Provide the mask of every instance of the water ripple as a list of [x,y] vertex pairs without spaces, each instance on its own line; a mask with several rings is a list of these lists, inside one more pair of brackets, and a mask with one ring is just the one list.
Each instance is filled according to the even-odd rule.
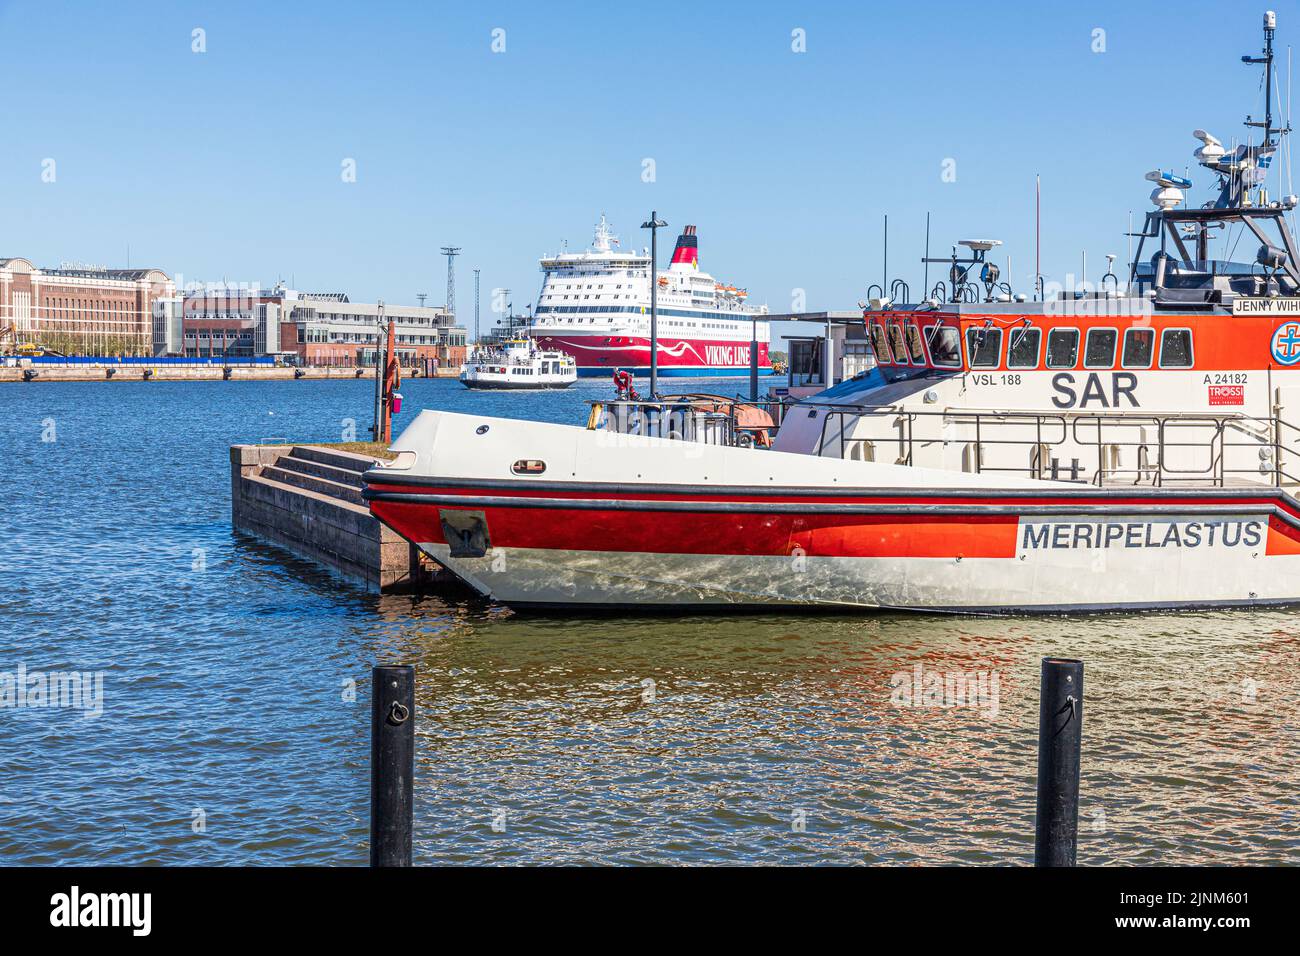
[[[305,440],[337,440],[345,418],[363,419],[370,395],[365,382],[8,385],[1,448],[12,477],[0,527],[0,671],[102,671],[103,714],[91,717],[74,708],[0,708],[0,863],[361,865],[367,859],[369,666],[412,660],[418,665],[417,860],[426,863],[1026,864],[1032,856],[1039,658],[1048,654],[1081,657],[1088,663],[1079,858],[1091,863],[1235,864],[1296,863],[1300,846],[1296,766],[1300,763],[1300,620],[1293,612],[1156,614],[1031,620],[856,617],[539,618],[437,597],[369,596],[230,529],[226,445],[275,433]],[[406,382],[406,402],[577,422],[606,383],[540,396],[468,396],[455,382]],[[996,675],[996,690],[956,706],[904,694],[920,676]],[[42,422],[53,418],[59,440],[41,443]]]

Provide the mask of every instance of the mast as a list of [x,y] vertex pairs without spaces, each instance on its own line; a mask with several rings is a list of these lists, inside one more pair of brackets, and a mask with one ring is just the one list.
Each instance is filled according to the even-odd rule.
[[1041,270],[1041,176],[1036,174],[1035,228],[1035,298],[1037,299],[1040,291],[1042,275]]
[[1248,64],[1261,64],[1265,66],[1265,74],[1264,79],[1266,96],[1265,118],[1263,123],[1247,118],[1245,126],[1264,129],[1263,147],[1273,146],[1272,135],[1275,132],[1281,133],[1285,130],[1272,128],[1272,92],[1274,55],[1273,50],[1273,41],[1276,28],[1276,15],[1274,11],[1268,11],[1264,14],[1263,23],[1265,38],[1265,45],[1262,57],[1242,56],[1241,61]]

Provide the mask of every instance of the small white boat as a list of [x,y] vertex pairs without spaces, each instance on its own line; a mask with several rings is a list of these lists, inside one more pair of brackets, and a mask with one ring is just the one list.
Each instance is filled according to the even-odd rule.
[[566,388],[578,378],[577,364],[573,357],[561,351],[540,349],[531,338],[522,337],[505,341],[500,348],[476,350],[462,369],[460,380],[468,388],[495,389],[533,389]]

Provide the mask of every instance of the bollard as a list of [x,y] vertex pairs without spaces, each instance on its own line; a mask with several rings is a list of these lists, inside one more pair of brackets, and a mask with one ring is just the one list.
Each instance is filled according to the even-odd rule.
[[1035,866],[1046,867],[1074,866],[1076,861],[1081,731],[1083,715],[1083,662],[1076,660],[1043,658],[1041,668],[1039,737],[1035,850]]
[[412,862],[413,779],[414,765],[414,667],[410,665],[374,666],[372,675],[370,866],[375,867],[410,867]]

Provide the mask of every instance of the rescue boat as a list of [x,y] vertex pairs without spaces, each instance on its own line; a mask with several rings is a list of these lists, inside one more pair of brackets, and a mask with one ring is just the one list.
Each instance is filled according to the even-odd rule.
[[[487,597],[518,607],[599,606],[675,609],[823,606],[967,613],[1253,606],[1300,603],[1300,260],[1287,219],[1297,197],[1270,198],[1266,177],[1282,135],[1268,106],[1256,143],[1229,149],[1201,129],[1195,159],[1214,177],[1218,193],[1201,206],[1183,206],[1188,180],[1157,170],[1152,201],[1125,283],[1109,272],[1099,288],[1048,295],[1041,280],[1032,298],[1014,293],[990,258],[995,240],[966,240],[947,257],[948,277],[911,305],[876,297],[862,312],[876,366],[799,404],[780,407],[772,448],[742,447],[721,408],[651,401],[595,407],[586,428],[423,411],[393,445],[397,459],[365,474],[372,512]],[[1229,233],[1260,243],[1251,262],[1214,258],[1210,242],[1230,250]],[[1268,14],[1261,57],[1271,89],[1275,21]]]

